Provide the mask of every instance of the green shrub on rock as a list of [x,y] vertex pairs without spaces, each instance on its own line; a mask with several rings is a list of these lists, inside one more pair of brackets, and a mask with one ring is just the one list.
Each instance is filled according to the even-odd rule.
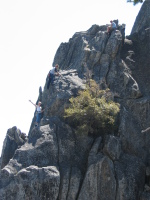
[[114,102],[113,99],[112,93],[108,90],[100,90],[98,86],[95,81],[91,80],[90,79],[90,84],[88,83],[87,89],[83,91],[80,91],[78,96],[70,98],[70,102],[71,104],[69,108],[65,109],[65,118],[67,118],[68,123],[76,129],[77,133],[86,134],[90,134],[97,135],[107,133],[113,130],[114,131],[116,118],[120,110],[119,108],[119,104]]

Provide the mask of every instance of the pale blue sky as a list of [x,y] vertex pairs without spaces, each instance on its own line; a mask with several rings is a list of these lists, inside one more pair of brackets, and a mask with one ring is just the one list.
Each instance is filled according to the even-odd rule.
[[34,102],[36,102],[38,96],[39,86],[44,86],[47,74],[52,65],[53,59],[58,48],[61,42],[67,42],[73,36],[75,32],[81,31],[85,31],[90,28],[93,24],[103,25],[108,24],[111,19],[118,19],[120,24],[126,24],[126,35],[130,34],[133,24],[141,6],[141,4],[134,6],[132,4],[126,3],[126,0],[74,0],[76,1],[68,0],[57,0],[53,1],[49,0],[0,0],[0,67],[1,71],[0,76],[0,91],[1,95],[0,102],[1,106],[0,127],[0,155],[3,142],[8,129],[16,125],[23,132],[28,133],[35,109],[33,105],[28,102],[29,98]]

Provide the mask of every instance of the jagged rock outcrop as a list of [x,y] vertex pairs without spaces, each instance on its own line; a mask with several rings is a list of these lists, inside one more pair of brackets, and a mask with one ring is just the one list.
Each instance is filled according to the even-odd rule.
[[8,129],[5,140],[4,141],[2,152],[1,161],[1,165],[0,165],[2,169],[5,165],[7,165],[9,161],[13,156],[17,148],[24,144],[27,139],[26,136],[26,134],[21,132],[21,130],[14,126],[10,129]]
[[[125,29],[125,25],[118,25],[117,30],[113,31],[109,37],[105,32],[107,26],[102,26],[94,25],[88,30],[84,32],[75,33],[68,43],[62,43],[56,53],[54,60],[54,64],[59,63],[61,76],[55,78],[54,85],[47,89],[47,79],[43,92],[40,87],[38,100],[42,100],[45,110],[40,125],[40,129],[34,128],[32,121],[27,140],[18,149],[18,144],[16,140],[11,140],[10,137],[14,136],[18,129],[14,127],[8,131],[4,144],[1,160],[0,183],[0,199],[21,200],[27,199],[46,200],[91,200],[146,200],[150,199],[150,130],[150,115],[149,107],[150,101],[149,94],[150,88],[149,84],[150,66],[149,49],[150,40],[147,27],[133,28],[134,32],[136,32],[125,38],[124,33]],[[118,130],[106,136],[92,137],[87,135],[79,135],[75,133],[74,129],[67,124],[63,117],[65,108],[69,105],[69,98],[72,96],[77,96],[79,90],[85,90],[86,74],[89,68],[91,75],[100,85],[102,89],[108,88],[113,92],[115,101],[120,103],[120,113],[118,123]],[[149,0],[143,3],[150,9]],[[138,14],[142,16],[143,11]]]
[[58,49],[54,59],[54,63],[59,63],[62,69],[70,68],[73,69],[77,69],[79,76],[83,78],[84,74],[87,68],[92,70],[94,79],[96,80],[105,87],[109,87],[112,91],[120,96],[120,98],[137,98],[141,96],[141,93],[139,89],[138,85],[136,81],[131,74],[131,72],[124,61],[120,59],[120,52],[123,44],[124,34],[122,34],[125,25],[119,26],[119,30],[113,31],[110,37],[105,33],[106,27],[103,26],[93,25],[89,30],[83,33],[76,33],[69,41],[69,43],[62,43]]

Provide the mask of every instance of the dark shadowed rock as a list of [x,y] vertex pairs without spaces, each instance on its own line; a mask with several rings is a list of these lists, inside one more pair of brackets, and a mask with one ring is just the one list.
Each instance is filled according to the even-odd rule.
[[132,29],[131,34],[137,33],[138,32],[142,29],[150,28],[150,0],[145,0],[139,12],[139,13],[136,18],[134,25]]
[[7,165],[9,161],[13,156],[15,152],[16,149],[20,146],[24,144],[26,140],[26,135],[23,134],[25,133],[23,133],[18,129],[16,128],[18,127],[14,127],[10,129],[8,129],[5,140],[4,141],[2,152],[1,159],[1,168],[2,168],[6,165]]
[[105,147],[104,145],[103,152],[109,157],[110,157],[111,160],[116,161],[114,160],[119,160],[120,156],[122,152],[121,145],[121,141],[119,137],[114,137],[116,136],[109,135],[106,140],[105,143]]
[[131,199],[135,200],[139,199],[139,197],[141,194],[143,190],[143,186],[145,182],[145,165],[141,162],[142,161],[138,158],[130,155],[124,154],[123,155],[119,161],[115,161],[115,168],[117,185],[116,198],[116,200],[124,199],[125,200]]

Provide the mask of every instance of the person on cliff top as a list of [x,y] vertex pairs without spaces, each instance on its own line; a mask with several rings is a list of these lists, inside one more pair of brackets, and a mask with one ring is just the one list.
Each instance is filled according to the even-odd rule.
[[107,32],[105,32],[111,34],[111,32],[117,28],[116,23],[111,20],[111,22],[110,20],[111,25],[107,27]]
[[51,83],[53,86],[55,75],[59,76],[61,74],[58,73],[59,67],[58,63],[57,65],[56,63],[55,67],[53,67],[52,71],[51,69],[48,75],[48,76],[47,88],[48,90]]
[[40,121],[41,121],[42,113],[44,110],[45,109],[42,110],[41,104],[42,104],[39,100],[38,105],[34,104],[30,99],[29,102],[31,102],[36,108],[36,116],[35,127],[39,127]]

